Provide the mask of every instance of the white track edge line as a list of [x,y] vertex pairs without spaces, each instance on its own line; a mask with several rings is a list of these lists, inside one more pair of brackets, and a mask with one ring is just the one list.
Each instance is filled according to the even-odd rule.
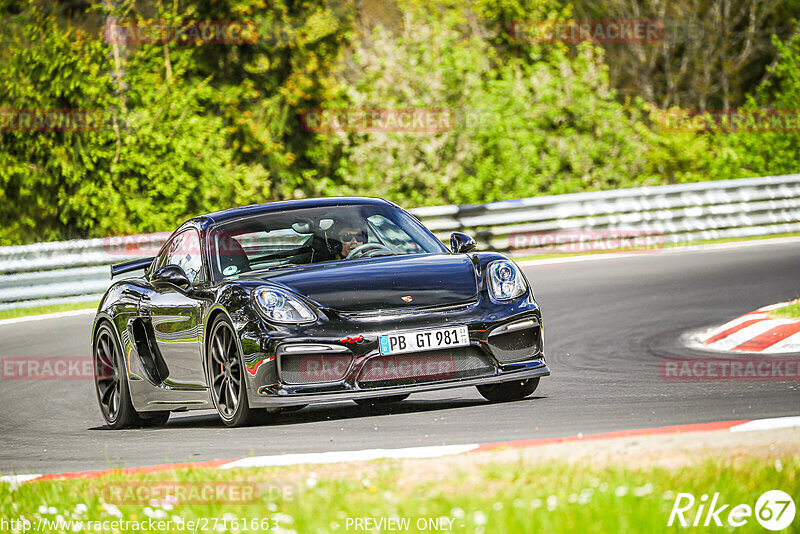
[[800,427],[800,416],[789,416],[785,417],[760,419],[749,421],[729,428],[730,432],[739,432],[765,430],[779,429],[796,427]]
[[[403,448],[397,449],[372,449],[353,451],[335,451],[320,453],[307,453],[283,455],[250,457],[232,461],[217,467],[219,469],[229,469],[245,467],[282,466],[308,464],[336,463],[350,461],[367,461],[377,459],[396,459],[433,458],[473,451],[481,446],[480,444],[465,444],[463,445],[453,445]],[[728,428],[729,432],[756,431],[800,427],[800,416],[786,416],[782,417],[751,420]],[[38,474],[0,475],[0,483],[10,483],[12,487],[44,475]]]
[[32,321],[36,321],[48,319],[54,319],[74,316],[85,315],[92,313],[92,314],[97,312],[97,308],[85,308],[87,309],[73,310],[44,314],[21,317],[5,319],[0,320],[0,326],[25,322]]
[[219,466],[218,469],[228,469],[252,467],[281,466],[286,466],[304,464],[321,464],[384,459],[433,458],[468,452],[478,448],[480,444],[467,444],[463,445],[454,445],[419,447],[392,449],[372,449],[349,451],[334,451],[319,453],[307,453],[251,457],[233,461]]

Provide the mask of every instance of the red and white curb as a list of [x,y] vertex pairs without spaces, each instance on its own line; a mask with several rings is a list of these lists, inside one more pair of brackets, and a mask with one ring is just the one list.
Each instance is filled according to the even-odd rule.
[[48,480],[61,480],[98,478],[108,475],[128,475],[196,468],[208,468],[229,469],[310,464],[325,464],[386,459],[413,459],[434,458],[459,454],[491,451],[502,449],[515,449],[591,440],[603,440],[639,436],[676,434],[695,432],[722,431],[726,430],[732,432],[759,431],[784,428],[800,427],[800,416],[767,419],[724,421],[708,423],[666,426],[654,428],[626,430],[603,433],[551,438],[541,438],[474,444],[418,447],[391,449],[375,449],[249,457],[235,460],[215,460],[187,463],[154,465],[141,467],[48,474],[33,474],[1,476],[0,482],[8,483],[15,487],[26,482]]
[[791,319],[771,318],[768,312],[791,303],[785,302],[764,307],[739,317],[721,326],[707,330],[697,335],[696,340],[705,348],[716,350],[748,352],[773,353],[793,353],[800,352],[800,321]]

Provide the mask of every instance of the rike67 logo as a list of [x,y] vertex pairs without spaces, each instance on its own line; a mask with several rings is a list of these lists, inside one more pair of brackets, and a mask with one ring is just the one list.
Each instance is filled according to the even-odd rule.
[[703,494],[698,501],[692,493],[678,493],[675,500],[667,525],[671,526],[676,523],[682,527],[714,526],[741,527],[754,517],[761,526],[772,531],[777,531],[785,529],[793,522],[796,511],[795,504],[788,494],[779,490],[771,490],[762,494],[757,500],[753,508],[748,504],[738,504],[734,506],[726,503],[721,499],[719,493],[714,493],[710,501],[708,494]]

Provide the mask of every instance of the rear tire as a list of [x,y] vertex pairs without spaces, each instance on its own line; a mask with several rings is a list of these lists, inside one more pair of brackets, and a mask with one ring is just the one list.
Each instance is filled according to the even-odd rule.
[[233,427],[245,426],[263,421],[268,418],[265,410],[254,410],[249,407],[245,379],[234,328],[226,316],[220,315],[214,322],[210,331],[210,341],[207,352],[207,371],[211,396],[215,407],[223,422],[226,426]]
[[520,400],[530,395],[537,389],[539,382],[539,378],[526,379],[527,380],[507,382],[477,386],[479,393],[487,400],[493,402],[502,402]]
[[144,426],[146,422],[133,407],[127,377],[127,367],[124,363],[121,347],[113,328],[109,323],[104,321],[97,330],[93,345],[93,364],[95,388],[102,415],[107,425],[112,429],[120,429]]
[[410,394],[401,394],[397,395],[382,397],[363,399],[354,399],[354,402],[361,406],[372,406],[381,405],[400,402],[404,400],[410,396]]

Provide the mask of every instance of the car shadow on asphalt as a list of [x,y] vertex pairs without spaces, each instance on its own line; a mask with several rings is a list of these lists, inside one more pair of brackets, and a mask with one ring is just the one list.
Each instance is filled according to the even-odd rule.
[[[383,405],[360,406],[348,401],[307,407],[295,412],[267,414],[262,421],[254,426],[282,427],[317,422],[359,419],[418,413],[440,412],[444,415],[453,410],[500,404],[518,405],[522,403],[533,402],[548,398],[544,396],[532,396],[521,400],[504,403],[491,403],[482,399],[463,399],[459,398],[407,400],[401,402]],[[173,416],[165,426],[145,429],[151,431],[161,428],[166,430],[181,428],[224,428],[224,425],[215,412],[205,412],[189,415]],[[88,430],[111,430],[106,427],[95,427]]]

